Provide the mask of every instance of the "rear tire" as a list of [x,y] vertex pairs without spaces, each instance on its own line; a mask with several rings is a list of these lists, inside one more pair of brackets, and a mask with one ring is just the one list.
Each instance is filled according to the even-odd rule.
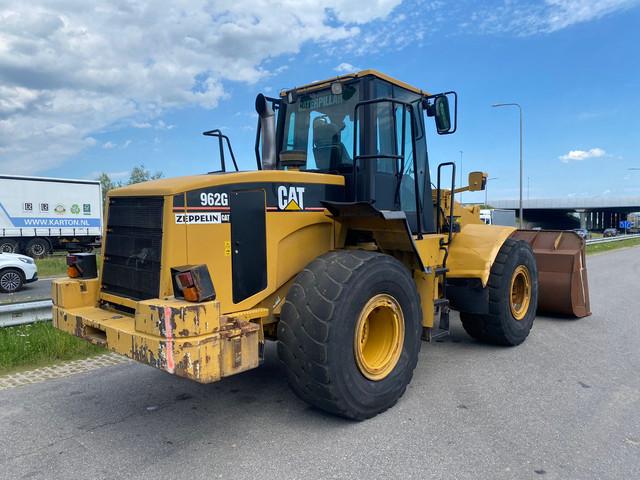
[[18,253],[19,249],[19,245],[17,241],[13,239],[8,238],[0,239],[0,253]]
[[25,253],[29,256],[33,258],[41,258],[45,257],[49,254],[51,247],[48,241],[42,238],[32,238],[27,244],[25,249]]
[[487,287],[489,291],[489,313],[485,315],[478,315],[461,312],[460,316],[464,329],[471,337],[481,341],[500,345],[513,346],[520,344],[526,339],[532,327],[536,314],[538,291],[538,276],[536,262],[531,248],[526,242],[507,239],[502,246],[492,266]]
[[[287,295],[278,326],[278,354],[285,366],[289,382],[295,393],[304,401],[318,408],[350,419],[361,420],[372,417],[394,405],[405,391],[417,362],[421,343],[422,320],[421,303],[410,273],[396,258],[375,252],[342,250],[328,253],[317,258],[297,276]],[[376,337],[383,349],[389,343],[389,356],[374,354],[372,363],[368,363],[368,346],[377,344]],[[387,330],[376,325],[387,325],[387,318],[394,318],[388,324],[401,320],[402,328]],[[368,369],[374,363],[378,370]],[[390,339],[397,339],[395,346]]]
[[7,268],[0,271],[0,292],[5,293],[13,293],[21,289],[24,283],[23,275],[21,271],[17,269],[13,268]]

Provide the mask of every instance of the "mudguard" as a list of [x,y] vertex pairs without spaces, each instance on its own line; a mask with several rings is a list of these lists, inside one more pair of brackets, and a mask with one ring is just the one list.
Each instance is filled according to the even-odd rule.
[[483,288],[487,285],[491,267],[497,255],[505,240],[515,231],[515,227],[488,225],[482,224],[470,224],[462,225],[460,232],[454,234],[449,250],[447,265],[449,270],[447,278],[471,278],[480,279]]

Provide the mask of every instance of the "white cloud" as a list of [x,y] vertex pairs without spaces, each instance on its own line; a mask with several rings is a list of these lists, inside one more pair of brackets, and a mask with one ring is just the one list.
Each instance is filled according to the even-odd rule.
[[[366,56],[370,58],[371,54],[380,50],[397,51],[407,48],[420,48],[425,46],[433,35],[445,36],[460,35],[495,35],[526,36],[552,33],[579,24],[597,20],[606,16],[624,11],[640,4],[640,0],[487,0],[480,2],[473,0],[444,1],[438,0],[409,0],[404,2],[383,20],[375,20],[356,37],[350,37],[330,47],[330,52],[336,56],[344,56],[346,52],[352,56]],[[415,11],[420,11],[423,15],[415,15]]]
[[163,120],[159,120],[156,122],[155,129],[160,130],[170,130],[176,127],[172,124],[166,124]]
[[353,73],[358,71],[361,70],[361,69],[352,65],[353,64],[343,62],[338,65],[334,68],[334,71],[345,74],[348,73]]
[[564,163],[568,163],[574,161],[582,161],[591,158],[595,158],[607,156],[606,150],[599,148],[593,148],[588,150],[572,150],[565,154],[560,156],[559,159]]
[[562,29],[575,24],[586,22],[601,18],[611,13],[626,9],[638,4],[638,0],[546,0],[546,3],[549,7],[545,20],[547,31],[554,31]]
[[[140,0],[133,2],[125,0],[38,0],[5,2],[0,7],[0,172],[35,173],[55,167],[84,148],[95,145],[95,135],[111,128],[128,127],[164,130],[157,119],[170,109],[192,106],[214,108],[226,97],[225,84],[233,81],[253,84],[283,70],[309,41],[333,55],[369,55],[373,52],[421,46],[433,32],[527,35],[552,32],[628,9],[638,4],[640,0],[549,0],[532,4],[524,0],[491,0],[487,2],[417,0],[370,0],[364,9],[360,1],[342,0]],[[358,70],[345,62],[334,68],[338,70]]]
[[467,29],[474,29],[487,33],[512,33],[521,36],[543,33],[551,33],[578,24],[596,20],[613,13],[623,11],[639,4],[639,0],[546,0],[542,2],[530,2],[523,0],[509,0],[499,5],[491,4],[479,9],[474,9],[472,14],[461,23]]
[[306,42],[317,42],[321,47],[360,35],[362,25],[386,17],[401,0],[375,0],[368,2],[366,10],[352,0],[193,0],[153,1],[97,0],[89,3],[84,0],[33,0],[29,2],[2,3],[0,11],[0,171],[15,173],[33,173],[54,167],[92,143],[90,136],[115,124],[144,128],[157,127],[152,121],[169,109],[194,105],[212,109],[226,96],[224,81],[254,83],[278,70],[279,65],[269,68],[264,61],[284,55],[296,55]]
[[110,141],[106,141],[102,146],[102,148],[107,149],[114,149],[117,145],[114,143]]

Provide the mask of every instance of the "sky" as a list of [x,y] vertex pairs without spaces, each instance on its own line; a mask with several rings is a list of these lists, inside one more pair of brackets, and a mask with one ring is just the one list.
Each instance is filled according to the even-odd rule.
[[[253,168],[256,119],[253,106],[256,93],[275,95],[282,89],[362,69],[373,68],[430,92],[457,91],[459,95],[458,130],[454,135],[438,136],[431,129],[428,141],[431,171],[441,162],[462,160],[462,172],[481,170],[489,173],[488,200],[518,197],[518,113],[516,108],[491,108],[495,102],[518,102],[524,111],[524,198],[624,196],[640,195],[640,169],[640,137],[640,0],[455,1],[389,0],[350,1],[284,0],[174,0],[170,1],[0,0],[0,173],[95,179],[100,172],[108,172],[116,181],[125,178],[132,166],[141,164],[168,177],[214,171],[218,166],[214,140],[201,136],[202,131],[220,127],[230,138],[242,169]],[[482,201],[484,193],[467,193],[463,201]]]

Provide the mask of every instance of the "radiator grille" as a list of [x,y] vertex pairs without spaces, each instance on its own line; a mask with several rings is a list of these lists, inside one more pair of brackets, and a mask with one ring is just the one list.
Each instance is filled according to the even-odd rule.
[[163,197],[111,197],[109,203],[106,241],[102,277],[102,291],[136,300],[141,300],[158,297],[159,293],[162,240]]

